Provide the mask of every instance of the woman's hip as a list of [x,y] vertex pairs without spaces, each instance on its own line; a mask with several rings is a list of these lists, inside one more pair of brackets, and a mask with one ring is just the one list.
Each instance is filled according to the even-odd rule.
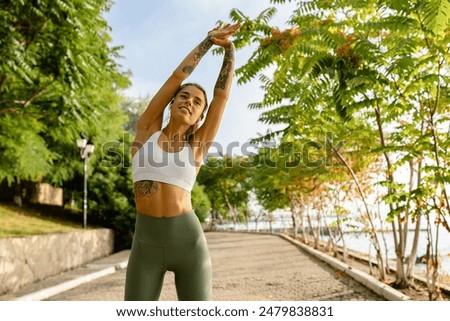
[[158,246],[168,246],[181,244],[193,241],[203,237],[204,240],[204,234],[202,226],[193,209],[185,213],[176,216],[166,217],[155,217],[138,213],[136,218],[135,231],[134,237],[140,241],[146,244]]

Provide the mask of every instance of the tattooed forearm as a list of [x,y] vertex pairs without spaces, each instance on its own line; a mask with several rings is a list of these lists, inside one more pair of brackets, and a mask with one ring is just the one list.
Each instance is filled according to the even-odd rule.
[[187,74],[191,74],[200,61],[202,57],[206,54],[213,44],[209,37],[207,37],[197,46],[191,54],[193,55],[192,60],[188,62],[188,64],[182,68],[182,71]]
[[145,181],[141,181],[135,182],[134,187],[136,196],[143,197],[148,196],[158,191],[159,190],[158,183],[154,181],[148,180],[143,180]]
[[223,63],[219,76],[215,85],[215,88],[225,90],[226,86],[230,79],[233,72],[234,58],[234,47],[232,46],[226,50]]
[[187,66],[183,67],[182,71],[187,74],[191,74],[194,69],[194,67],[192,66]]

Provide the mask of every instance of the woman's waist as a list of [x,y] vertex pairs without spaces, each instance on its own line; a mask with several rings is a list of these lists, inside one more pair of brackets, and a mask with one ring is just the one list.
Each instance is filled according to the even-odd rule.
[[159,204],[151,203],[143,201],[136,201],[136,209],[139,214],[157,218],[168,218],[173,217],[180,216],[188,212],[193,210],[193,207],[191,203],[187,204],[167,203],[169,204]]
[[194,211],[192,210],[177,216],[169,217],[155,217],[138,212],[136,220],[135,231],[134,237],[141,242],[148,244],[159,246],[170,246],[204,239],[203,229]]
[[177,216],[192,210],[191,194],[179,188],[162,183],[158,183],[159,187],[155,192],[149,194],[143,195],[135,191],[135,199],[137,212],[144,215],[148,215],[158,217],[168,217]]

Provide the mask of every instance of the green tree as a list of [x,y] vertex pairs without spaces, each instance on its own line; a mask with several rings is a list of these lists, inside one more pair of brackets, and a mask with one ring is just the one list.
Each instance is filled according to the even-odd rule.
[[123,100],[120,106],[122,110],[128,118],[128,120],[124,126],[124,130],[129,133],[135,135],[136,131],[136,125],[139,118],[146,108],[150,100],[150,97],[146,97],[140,98],[127,97]]
[[249,190],[247,186],[247,181],[246,170],[243,165],[241,157],[230,157],[226,155],[220,158],[214,157],[208,157],[201,169],[197,178],[199,183],[204,186],[205,191],[211,203],[211,211],[213,218],[217,219],[221,217],[232,220],[235,224],[245,219],[249,194]]
[[195,212],[201,222],[204,222],[207,217],[210,213],[211,207],[211,203],[206,192],[205,191],[205,186],[201,185],[196,182],[194,185],[191,195],[192,203],[195,210]]
[[73,176],[75,171],[79,169],[79,157],[75,142],[81,135],[87,137],[95,144],[101,144],[116,137],[125,119],[118,106],[120,99],[117,89],[123,88],[129,84],[126,74],[120,71],[117,62],[119,48],[107,46],[110,39],[108,26],[102,15],[111,5],[111,1],[93,0],[64,0],[20,1],[5,0],[0,5],[0,55],[2,59],[0,63],[0,148],[2,155],[0,159],[0,179],[18,183],[22,180],[43,180],[56,184],[60,184]]
[[[298,7],[289,20],[290,28],[282,31],[267,24],[274,13],[274,8],[265,9],[254,21],[238,10],[231,11],[231,18],[244,24],[236,42],[238,48],[252,43],[258,45],[247,64],[238,70],[239,82],[244,83],[258,77],[262,83],[265,94],[261,103],[251,104],[252,108],[271,108],[261,116],[267,122],[288,124],[281,136],[305,137],[304,132],[320,134],[320,130],[311,128],[338,124],[331,131],[339,140],[346,129],[346,137],[359,137],[359,147],[385,159],[384,168],[386,193],[385,201],[390,207],[388,218],[393,230],[397,260],[397,286],[408,287],[413,256],[406,260],[406,232],[411,221],[422,215],[438,217],[436,229],[441,225],[448,227],[449,203],[447,192],[450,182],[444,169],[448,162],[449,139],[447,134],[449,99],[449,25],[450,7],[448,1],[360,1],[318,0],[308,2],[298,1]],[[414,164],[413,172],[418,172],[415,183],[406,184],[396,179],[397,171],[406,164]],[[354,164],[364,164],[357,147],[352,154]],[[312,113],[319,116],[306,123],[304,115]],[[266,76],[266,67],[275,66],[273,76]],[[436,298],[435,287],[431,281],[430,299]],[[358,132],[351,122],[355,121],[363,125]],[[430,251],[436,253],[437,239]],[[434,266],[432,279],[436,278],[436,264]],[[435,255],[430,262],[438,263]],[[378,143],[372,140],[378,134]]]
[[99,163],[93,170],[92,174],[89,178],[89,201],[88,205],[91,218],[94,223],[114,230],[115,234],[115,249],[120,250],[130,248],[134,230],[134,226],[136,215],[136,210],[134,202],[133,185],[131,178],[131,168],[122,165],[116,166],[103,166]]
[[[133,235],[136,211],[131,170],[131,157],[130,150],[134,137],[127,133],[123,133],[119,139],[107,142],[98,148],[94,157],[89,160],[88,173],[88,226],[101,226],[112,229],[115,234],[115,250],[121,250],[130,247]],[[66,180],[63,184],[65,199],[66,204],[70,202],[74,211],[82,212],[83,204],[83,171],[75,173],[72,179]],[[82,163],[81,158],[77,162]]]

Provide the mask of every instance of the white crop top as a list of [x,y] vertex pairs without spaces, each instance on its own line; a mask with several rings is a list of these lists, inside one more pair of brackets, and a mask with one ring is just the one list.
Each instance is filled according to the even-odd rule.
[[180,152],[166,152],[157,144],[162,131],[160,130],[153,134],[139,149],[133,156],[132,161],[132,177],[134,182],[145,180],[151,180],[171,184],[182,188],[190,193],[195,182],[197,172],[192,150],[187,142]]

